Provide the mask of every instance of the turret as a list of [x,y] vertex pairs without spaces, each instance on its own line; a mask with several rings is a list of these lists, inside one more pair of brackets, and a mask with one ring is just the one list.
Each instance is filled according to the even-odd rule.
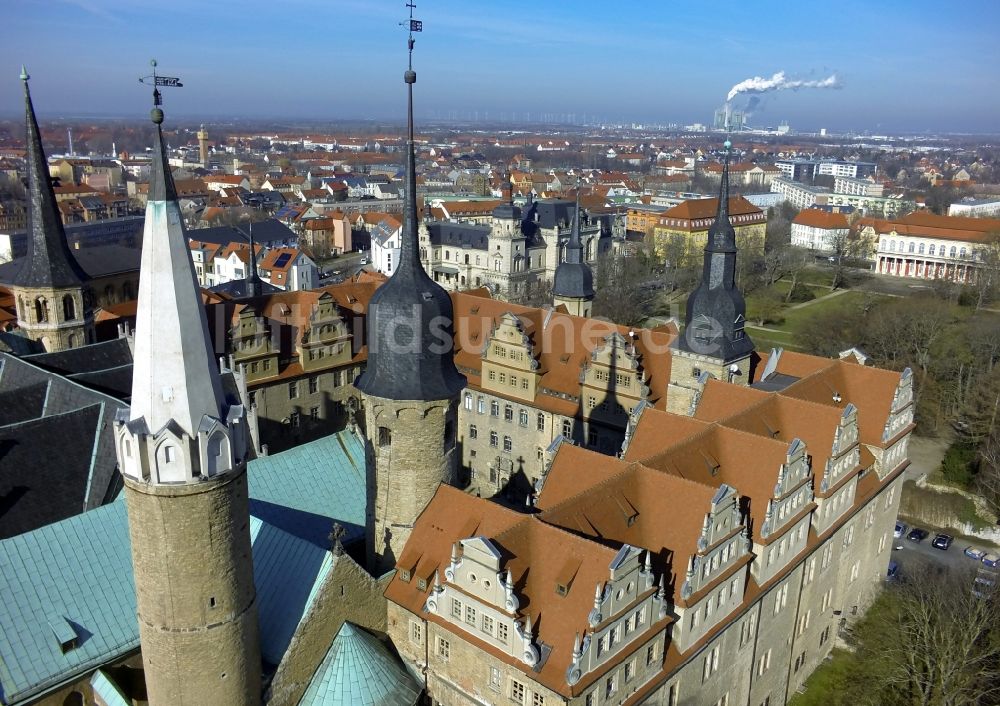
[[465,377],[456,370],[453,355],[453,310],[450,296],[426,274],[419,261],[415,153],[413,117],[413,86],[417,75],[412,69],[412,35],[409,40],[411,62],[404,76],[408,94],[408,119],[404,215],[399,264],[389,280],[375,292],[368,307],[367,328],[368,357],[366,370],[355,383],[364,396],[368,435],[368,557],[370,569],[377,575],[393,569],[415,521],[441,484],[455,482],[457,469],[456,439],[458,394],[465,386]]
[[151,181],[146,211],[134,349],[133,383],[130,410],[123,410],[115,423],[116,448],[125,485],[142,652],[149,703],[153,706],[217,703],[260,704],[261,664],[250,536],[246,463],[251,452],[247,413],[239,400],[225,395],[212,350],[204,311],[173,182],[165,157],[161,127],[163,116],[156,90],[152,120],[156,126]]
[[27,252],[17,273],[9,284],[16,304],[18,326],[29,338],[41,342],[46,351],[56,351],[81,346],[94,341],[91,293],[87,284],[90,278],[78,264],[69,247],[51,182],[28,84],[29,76],[22,66],[21,78],[24,90],[26,123],[28,214],[27,219]]
[[591,316],[594,296],[593,275],[589,265],[584,261],[582,244],[580,234],[580,188],[577,184],[576,203],[571,234],[566,247],[565,259],[556,268],[553,284],[553,301],[555,305],[563,304],[570,314],[587,317]]

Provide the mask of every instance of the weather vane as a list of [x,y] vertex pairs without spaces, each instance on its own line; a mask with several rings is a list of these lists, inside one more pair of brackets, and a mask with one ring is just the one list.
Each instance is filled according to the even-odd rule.
[[150,62],[152,69],[152,75],[139,78],[139,82],[149,85],[154,85],[154,106],[158,106],[162,105],[162,98],[158,87],[183,87],[183,84],[178,77],[172,77],[158,76],[156,72],[157,61],[153,58]]
[[[404,5],[409,9],[408,36],[409,67],[412,71],[412,53],[415,41],[413,37],[413,32],[422,32],[422,21],[413,18],[413,12],[416,6],[413,2],[408,2]],[[400,26],[407,23],[400,22]]]

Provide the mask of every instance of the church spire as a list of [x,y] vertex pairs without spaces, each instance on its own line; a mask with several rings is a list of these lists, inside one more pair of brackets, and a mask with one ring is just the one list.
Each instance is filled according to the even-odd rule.
[[745,357],[753,351],[753,343],[744,332],[745,314],[745,301],[735,282],[736,258],[737,252],[735,231],[729,217],[729,161],[731,144],[728,139],[724,142],[725,152],[716,218],[709,230],[705,247],[702,281],[687,301],[685,328],[680,344],[683,349],[727,362]]
[[252,231],[252,222],[250,222],[248,228],[249,234],[250,260],[250,264],[246,279],[246,297],[256,297],[261,295],[263,291],[263,282],[259,276],[256,249]]
[[413,105],[413,88],[417,75],[412,68],[413,31],[421,31],[420,22],[410,19],[409,63],[404,75],[408,96],[404,211],[399,264],[388,281],[377,290],[370,301],[368,312],[368,359],[365,372],[357,379],[356,386],[367,395],[394,400],[442,400],[454,397],[465,385],[466,379],[456,370],[453,353],[453,307],[449,295],[425,273],[418,256],[418,233]]
[[589,316],[590,310],[589,306],[580,306],[582,302],[588,302],[594,298],[593,275],[588,264],[584,261],[583,248],[580,232],[581,209],[580,202],[580,182],[577,182],[575,209],[571,232],[566,248],[564,259],[557,267],[554,275],[552,292],[555,304],[564,303],[571,314]]
[[29,76],[23,65],[20,76],[23,83],[26,119],[28,215],[28,251],[23,263],[12,284],[23,287],[41,288],[81,287],[89,278],[79,265],[69,249],[50,178],[29,88]]
[[195,437],[206,418],[226,420],[226,406],[219,375],[211,349],[206,317],[181,217],[174,185],[166,157],[161,126],[164,118],[158,90],[154,90],[154,107],[150,114],[155,127],[151,180],[145,218],[135,339],[131,419],[143,418],[149,431],[154,434],[168,423],[174,423],[187,435]]

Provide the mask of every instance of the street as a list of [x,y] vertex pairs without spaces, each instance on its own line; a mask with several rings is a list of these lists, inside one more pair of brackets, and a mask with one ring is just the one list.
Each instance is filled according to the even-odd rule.
[[367,265],[361,263],[364,259],[366,264],[370,263],[370,251],[348,253],[332,259],[323,260],[320,266],[321,272],[330,273],[329,277],[321,279],[322,286],[348,280],[355,275]]

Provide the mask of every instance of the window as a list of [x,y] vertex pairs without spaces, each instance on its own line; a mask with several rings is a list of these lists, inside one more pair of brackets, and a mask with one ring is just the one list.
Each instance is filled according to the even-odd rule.
[[466,606],[465,611],[465,620],[468,624],[475,625],[477,621],[477,613],[476,609],[472,606]]
[[652,666],[657,659],[658,649],[658,645],[659,644],[655,643],[647,647],[646,660],[646,666]]
[[816,561],[816,557],[814,556],[809,559],[806,565],[804,573],[804,585],[811,583],[814,577]]
[[510,375],[510,383],[511,387],[517,387],[518,381],[518,377],[514,374]]
[[480,415],[485,413],[485,400],[481,395],[477,401],[477,411]]
[[501,681],[501,674],[499,668],[491,665],[490,672],[490,680],[489,684],[491,688],[495,690],[499,690],[500,685]]
[[512,440],[510,436],[505,435],[503,442],[503,451],[506,453],[511,453],[512,449]]
[[504,418],[506,422],[513,422],[513,409],[512,405],[506,404],[504,410]]
[[508,624],[500,622],[497,625],[497,639],[506,644],[508,640]]
[[741,625],[739,646],[742,647],[749,643],[753,638],[755,634],[756,613],[752,613]]
[[288,384],[288,393],[289,399],[294,399],[298,397],[298,388],[297,381],[293,381]]
[[470,425],[469,430],[469,435],[470,439],[475,439],[478,437],[478,433],[476,425]]
[[616,681],[614,676],[612,676],[607,678],[605,685],[605,698],[609,698],[616,690]]
[[588,445],[593,447],[597,446],[597,433],[595,429],[589,429],[588,432]]
[[719,658],[721,649],[721,645],[717,645],[709,651],[704,660],[703,669],[703,680],[706,680],[712,676],[719,668]]
[[757,669],[758,676],[762,676],[770,667],[771,655],[771,649],[768,649],[759,659]]
[[537,431],[545,431],[545,417],[543,413],[538,413],[537,418]]
[[562,436],[568,439],[572,437],[572,423],[568,420],[564,420],[562,426]]
[[850,575],[849,582],[853,582],[858,578],[860,566],[860,559],[852,565]]
[[452,599],[452,616],[456,618],[461,619],[463,614],[462,609],[463,607],[461,601],[457,599]]
[[496,371],[492,370],[490,370],[488,376],[490,381],[495,381],[496,379]]
[[729,694],[727,691],[722,697],[715,702],[715,706],[729,706]]
[[527,427],[529,423],[529,416],[527,410],[521,409],[519,413],[519,424],[523,427]]
[[482,615],[482,631],[491,635],[492,636],[494,629],[494,621],[492,617],[487,615]]
[[378,444],[381,448],[387,446],[391,444],[391,431],[388,427],[380,426],[378,430]]
[[506,383],[506,375],[503,371],[498,374],[498,379],[499,383],[504,384]]
[[309,394],[315,394],[318,390],[318,378],[315,376],[308,378],[308,386]]
[[490,402],[491,412],[491,417],[499,417],[499,413],[500,409],[499,402],[495,400]]
[[521,386],[522,390],[528,390],[529,387],[529,383],[527,378],[522,378],[521,381]]
[[319,418],[319,406],[314,406],[310,408],[310,419],[313,421],[317,421]]
[[464,400],[465,407],[468,411],[473,409],[473,398],[471,394],[466,394]]
[[778,615],[787,603],[788,590],[790,584],[786,583],[775,592],[774,615]]
[[525,685],[513,679],[511,681],[511,690],[510,697],[512,701],[518,704],[524,704],[525,694]]
[[420,644],[422,640],[422,624],[417,622],[411,622],[410,639],[415,643]]
[[437,640],[437,656],[446,662],[450,658],[450,643],[446,640],[439,637]]
[[798,635],[802,635],[808,628],[810,620],[811,615],[811,611],[807,609],[807,612],[799,617]]
[[297,411],[290,413],[289,418],[289,423],[292,428],[298,428],[300,425],[300,413]]
[[544,706],[545,702],[545,698],[543,694],[535,692],[532,697],[532,706]]

